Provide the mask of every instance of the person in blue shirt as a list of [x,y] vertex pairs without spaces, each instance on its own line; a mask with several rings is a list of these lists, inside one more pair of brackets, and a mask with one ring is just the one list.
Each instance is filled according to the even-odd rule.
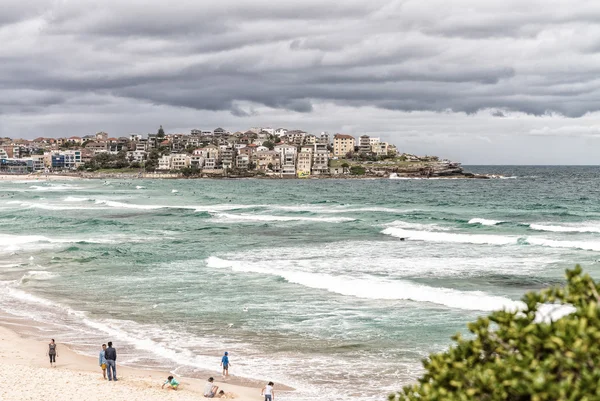
[[105,356],[106,344],[102,344],[102,351],[100,351],[99,356],[99,366],[101,367],[103,374],[103,378],[106,379],[106,369],[107,365]]
[[221,365],[223,368],[223,374],[222,372],[223,378],[228,377],[229,373],[228,370],[231,365],[229,361],[228,354],[228,352],[225,352],[223,357],[222,358]]

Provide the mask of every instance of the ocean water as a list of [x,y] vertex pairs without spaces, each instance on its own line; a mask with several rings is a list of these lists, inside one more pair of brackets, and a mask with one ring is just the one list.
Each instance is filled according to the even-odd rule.
[[413,381],[422,371],[420,359],[449,347],[453,333],[466,331],[465,324],[497,308],[517,308],[524,292],[564,282],[564,270],[579,263],[596,278],[600,277],[600,167],[500,167],[469,167],[472,172],[502,174],[508,179],[474,180],[149,180],[45,182],[0,182],[0,318],[20,318],[36,322],[38,336],[54,338],[92,356],[100,343],[112,340],[119,347],[121,363],[169,369],[184,376],[203,376],[207,370],[218,371],[221,352],[230,351],[233,375],[268,380],[293,386],[298,391],[281,396],[281,400],[384,400],[387,393]]

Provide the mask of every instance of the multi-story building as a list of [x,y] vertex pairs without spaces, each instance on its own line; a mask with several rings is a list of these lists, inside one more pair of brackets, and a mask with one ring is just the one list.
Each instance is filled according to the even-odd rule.
[[221,148],[220,156],[221,158],[221,164],[223,169],[229,169],[233,167],[234,167],[235,159],[235,153],[236,155],[235,149],[229,146],[225,146],[224,148]]
[[345,157],[349,153],[353,153],[355,145],[355,138],[349,135],[339,134],[334,135],[333,152],[334,157]]
[[64,155],[64,168],[72,170],[77,169],[82,163],[82,158],[80,150],[66,150],[68,151],[63,151],[58,154]]
[[303,176],[310,175],[312,167],[313,156],[314,146],[310,146],[302,146],[298,154],[297,161],[297,172],[298,176]]
[[274,151],[278,152],[280,157],[281,167],[281,173],[285,175],[296,175],[296,158],[297,150],[296,146],[283,144],[274,147]]
[[367,154],[373,152],[372,149],[371,138],[367,135],[363,135],[359,137],[359,152],[362,154]]
[[85,148],[89,150],[95,154],[105,152],[107,152],[107,146],[106,142],[101,142],[95,141],[93,142],[88,142],[85,147]]
[[326,144],[314,144],[313,162],[311,172],[314,175],[318,175],[329,174],[329,151]]
[[242,169],[247,170],[249,167],[250,159],[248,155],[246,154],[241,153],[236,156],[236,166],[238,169]]
[[379,142],[377,143],[372,145],[372,152],[374,153],[378,156],[387,156],[388,154],[388,143],[384,142]]
[[158,165],[157,170],[171,170],[171,155],[163,155],[165,156],[161,156],[158,160]]
[[190,166],[190,156],[186,154],[172,154],[171,157],[171,169],[176,170],[188,167]]
[[193,167],[200,169],[202,169],[204,166],[204,157],[200,155],[191,155],[190,158],[190,166]]
[[256,153],[256,158],[257,170],[265,172],[269,171],[274,172],[280,172],[281,163],[280,160],[279,153],[275,151],[260,151]]

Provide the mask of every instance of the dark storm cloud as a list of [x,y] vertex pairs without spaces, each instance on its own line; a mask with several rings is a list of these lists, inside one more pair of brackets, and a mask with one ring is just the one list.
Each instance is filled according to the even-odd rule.
[[591,50],[598,47],[592,38],[600,38],[600,28],[594,23],[600,15],[600,5],[583,0],[575,7],[568,1],[525,2],[433,1],[322,1],[286,2],[229,0],[209,3],[187,0],[170,2],[118,1],[91,2],[87,1],[10,1],[8,9],[0,14],[0,91],[3,98],[18,100],[0,103],[0,112],[15,111],[61,104],[67,93],[78,96],[94,93],[102,103],[114,98],[152,104],[213,111],[228,110],[239,118],[255,113],[239,105],[242,101],[284,110],[310,114],[315,103],[332,102],[341,106],[372,106],[385,110],[477,113],[481,109],[495,109],[494,117],[513,110],[541,116],[556,112],[574,118],[600,109],[600,87],[596,78],[600,72],[600,61]]

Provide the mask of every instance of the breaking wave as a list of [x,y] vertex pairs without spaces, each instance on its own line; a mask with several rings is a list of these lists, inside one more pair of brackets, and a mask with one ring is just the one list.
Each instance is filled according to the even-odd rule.
[[486,226],[493,226],[502,223],[502,221],[496,220],[487,219],[479,218],[474,218],[470,220],[469,219],[468,224],[478,224]]
[[272,275],[281,277],[290,283],[297,284],[307,287],[326,290],[333,293],[360,298],[379,300],[406,300],[436,304],[456,309],[486,311],[491,311],[505,308],[514,310],[522,308],[522,303],[503,297],[490,295],[480,291],[463,291],[439,287],[432,287],[401,280],[386,280],[374,277],[361,277],[339,276],[327,274],[265,268],[252,264],[226,260],[214,256],[208,258],[206,262],[208,267],[217,268],[228,268],[234,271]]

